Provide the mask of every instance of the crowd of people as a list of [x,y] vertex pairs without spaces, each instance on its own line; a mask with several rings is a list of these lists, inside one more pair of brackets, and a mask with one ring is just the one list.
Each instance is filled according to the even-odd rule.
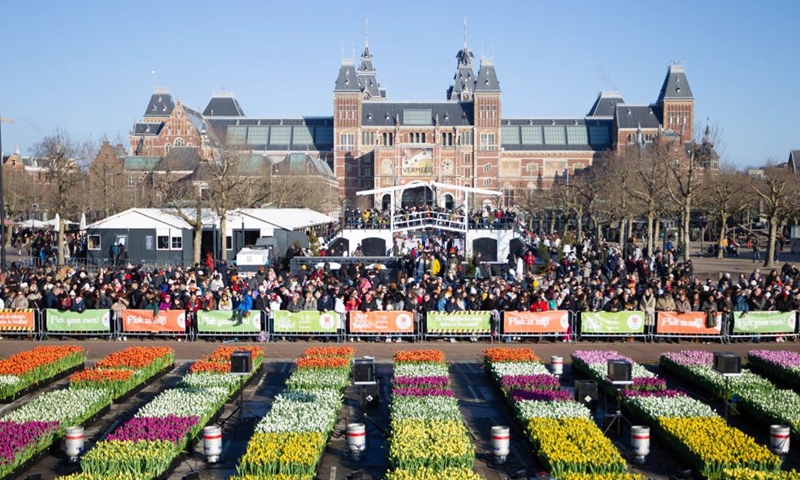
[[[463,224],[465,216],[464,208],[455,210],[429,205],[407,206],[393,210],[397,222],[412,225],[415,220],[422,218],[434,218],[445,221],[458,222]],[[478,209],[471,209],[467,217],[470,229],[508,229],[513,228],[516,220],[516,212],[512,209],[493,208],[488,206]],[[349,228],[372,229],[385,229],[390,227],[392,211],[388,208],[380,209],[361,209],[349,207],[344,210],[344,227]]]
[[222,263],[171,268],[152,269],[130,264],[117,268],[102,268],[95,272],[80,268],[44,266],[16,267],[0,274],[0,308],[25,308],[70,310],[103,309],[183,310],[190,314],[202,310],[231,310],[233,322],[250,310],[264,311],[269,318],[275,310],[332,312],[398,310],[418,312],[501,311],[531,311],[564,310],[580,312],[639,310],[645,312],[645,325],[652,332],[656,311],[696,312],[721,313],[724,330],[730,328],[732,313],[757,310],[794,311],[800,306],[800,270],[791,263],[765,273],[756,268],[750,275],[723,275],[719,280],[696,276],[691,260],[680,261],[674,248],[649,254],[632,241],[619,245],[596,242],[588,238],[572,244],[567,250],[559,236],[533,234],[529,246],[510,254],[502,266],[483,261],[479,253],[467,260],[458,240],[443,232],[423,236],[401,247],[399,269],[394,271],[356,261],[337,269],[326,263],[321,268],[305,267],[295,272],[265,266],[248,275]]

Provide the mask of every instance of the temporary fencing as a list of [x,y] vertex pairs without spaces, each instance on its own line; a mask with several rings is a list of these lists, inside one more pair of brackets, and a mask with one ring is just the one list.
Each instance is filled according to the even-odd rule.
[[534,312],[504,311],[502,315],[502,322],[500,332],[503,336],[522,337],[553,337],[565,339],[571,339],[574,331],[575,316],[573,312],[565,310],[552,310],[554,311]]
[[411,339],[418,339],[420,334],[421,316],[415,312],[403,311],[374,311],[368,312],[352,311],[347,313],[347,325],[346,336],[347,340],[359,337],[403,337]]

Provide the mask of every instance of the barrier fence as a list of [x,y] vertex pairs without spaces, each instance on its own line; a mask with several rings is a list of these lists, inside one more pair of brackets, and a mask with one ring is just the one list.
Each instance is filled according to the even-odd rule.
[[565,339],[571,339],[575,327],[574,313],[569,311],[559,311],[555,310],[542,312],[525,312],[503,311],[500,333],[505,336],[520,337],[555,337]]
[[798,338],[798,312],[757,311],[729,314],[698,312],[656,312],[653,327],[645,326],[643,311],[604,312],[573,312],[569,311],[519,312],[514,311],[430,312],[423,314],[406,311],[349,312],[342,315],[335,312],[304,311],[294,312],[283,310],[272,312],[253,311],[248,315],[240,318],[232,311],[200,311],[194,314],[178,310],[159,311],[127,309],[116,313],[109,310],[63,311],[55,309],[34,309],[14,310],[0,310],[0,336],[15,336],[45,339],[50,335],[116,338],[124,336],[166,336],[194,340],[200,337],[221,337],[256,336],[269,338],[314,337],[340,341],[364,337],[389,337],[415,340],[447,338],[488,339],[494,341],[504,337],[577,339],[602,337],[606,338],[629,337],[645,339],[674,338],[699,338],[726,341],[739,338],[779,337]]

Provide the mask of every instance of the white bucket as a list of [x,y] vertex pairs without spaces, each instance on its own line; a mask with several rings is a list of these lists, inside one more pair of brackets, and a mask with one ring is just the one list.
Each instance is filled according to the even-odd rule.
[[770,450],[777,455],[784,455],[788,454],[790,447],[790,436],[791,434],[790,427],[786,425],[770,425]]
[[506,458],[509,454],[510,450],[510,431],[509,427],[503,426],[493,426],[491,432],[492,442],[491,440],[493,454],[497,464],[501,464],[505,463]]
[[650,439],[650,428],[646,426],[631,426],[631,452],[634,457],[645,457],[649,455]]
[[215,463],[219,462],[222,451],[222,430],[220,426],[206,426],[203,430],[203,443],[205,456],[208,463]]
[[553,374],[559,376],[563,374],[563,356],[551,356],[551,368]]
[[366,431],[365,424],[361,423],[350,423],[347,427],[347,440],[348,448],[352,456],[357,459],[366,448]]
[[66,428],[65,443],[65,447],[66,455],[72,460],[76,460],[80,456],[84,449],[84,427],[80,426],[72,426]]

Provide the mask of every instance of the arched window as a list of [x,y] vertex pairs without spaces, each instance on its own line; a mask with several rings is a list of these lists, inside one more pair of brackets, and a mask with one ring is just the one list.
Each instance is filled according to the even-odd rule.
[[165,150],[165,154],[169,152],[171,148],[171,144],[170,143],[166,143],[164,147]]
[[183,139],[181,138],[176,138],[174,142],[174,146],[177,147],[181,147],[185,146],[185,143]]

